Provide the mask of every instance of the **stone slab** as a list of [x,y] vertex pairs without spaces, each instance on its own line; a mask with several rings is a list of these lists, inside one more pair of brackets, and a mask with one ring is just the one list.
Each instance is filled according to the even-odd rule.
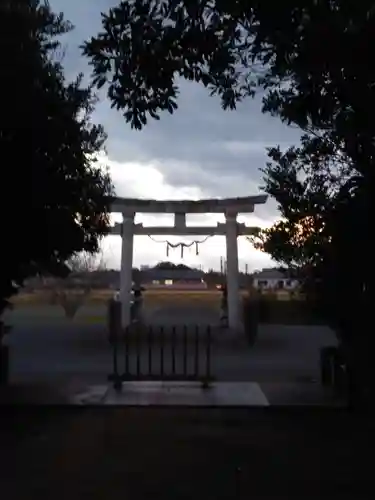
[[107,395],[109,391],[108,385],[95,385],[91,386],[83,392],[78,393],[74,395],[71,399],[71,403],[80,405],[91,404],[104,404]]
[[73,404],[96,404],[128,406],[188,406],[211,407],[236,407],[269,406],[269,403],[258,383],[250,382],[221,382],[213,383],[210,388],[204,389],[199,382],[166,382],[158,381],[146,382],[141,381],[137,382],[123,382],[121,391],[115,391],[112,386],[95,386],[85,393],[76,395]]

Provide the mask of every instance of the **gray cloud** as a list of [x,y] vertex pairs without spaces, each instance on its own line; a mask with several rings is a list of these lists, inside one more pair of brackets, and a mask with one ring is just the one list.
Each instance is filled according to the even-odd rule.
[[[118,161],[123,161],[125,156],[132,160],[145,161],[157,159],[167,181],[174,185],[198,185],[207,188],[207,175],[213,184],[213,189],[217,190],[217,183],[222,184],[222,188],[231,189],[231,182],[227,182],[231,177],[236,185],[244,184],[245,178],[259,183],[261,176],[259,169],[264,166],[267,159],[266,148],[278,144],[286,147],[299,139],[296,131],[283,126],[278,120],[262,114],[260,99],[249,100],[241,105],[236,112],[223,111],[217,99],[208,96],[205,89],[195,84],[182,82],[183,89],[179,101],[179,108],[174,115],[163,114],[160,121],[150,120],[147,126],[141,131],[133,131],[125,124],[122,115],[109,108],[108,103],[103,102],[98,109],[97,116],[103,120],[110,135],[108,146],[109,156]],[[224,177],[222,182],[219,177]]]
[[[298,141],[300,133],[281,124],[279,120],[261,113],[261,98],[250,99],[240,104],[237,111],[222,111],[218,97],[210,97],[207,90],[200,86],[189,82],[181,82],[181,94],[178,102],[179,108],[174,115],[164,114],[159,122],[151,120],[143,131],[133,131],[125,122],[120,112],[111,109],[107,100],[103,98],[97,108],[94,118],[103,124],[109,136],[107,147],[109,158],[120,163],[152,163],[163,175],[166,183],[176,187],[197,187],[206,196],[241,196],[258,193],[263,179],[259,169],[265,166],[266,158],[266,147],[279,144],[285,147]],[[64,63],[69,77],[82,71],[89,75],[88,62],[80,55],[79,45],[86,39],[100,30],[100,13],[119,3],[118,0],[53,0],[51,4],[54,9],[64,11],[66,18],[72,21],[77,28],[63,39],[63,43],[66,47],[66,57]],[[274,219],[276,212],[275,205],[272,201],[257,210],[257,215],[267,220]],[[128,186],[129,194],[136,195],[132,187]]]

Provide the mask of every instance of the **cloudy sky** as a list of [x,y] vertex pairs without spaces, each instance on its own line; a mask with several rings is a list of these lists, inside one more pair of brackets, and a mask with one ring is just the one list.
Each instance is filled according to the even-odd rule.
[[[233,197],[259,194],[262,182],[260,170],[266,163],[265,147],[280,144],[283,148],[297,142],[299,137],[298,132],[283,125],[276,119],[261,113],[259,99],[249,99],[235,111],[222,111],[218,98],[210,97],[205,89],[196,84],[182,81],[179,108],[173,116],[165,113],[159,122],[150,121],[143,131],[133,131],[118,112],[111,109],[104,94],[96,110],[94,119],[103,124],[108,134],[107,155],[102,161],[109,166],[117,196],[162,199],[195,199],[213,197]],[[74,78],[77,73],[84,72],[89,78],[90,70],[87,60],[81,56],[79,46],[84,40],[97,33],[101,26],[101,13],[118,4],[120,0],[49,0],[54,11],[63,11],[66,18],[74,24],[75,30],[62,39],[65,55],[64,64],[68,78]],[[219,268],[220,257],[225,255],[225,237],[214,237],[200,247],[200,255],[196,256],[193,248],[184,255],[183,263],[208,268]],[[152,242],[148,237],[135,238],[134,265],[153,264],[166,259],[166,244]],[[255,251],[244,237],[239,237],[239,258],[241,270],[248,264],[249,271],[273,265],[268,255]],[[274,200],[269,200],[266,205],[257,207],[252,215],[239,217],[240,222],[263,227],[270,225],[278,216]],[[106,259],[110,267],[119,268],[121,238],[111,235],[104,243]],[[172,216],[138,216],[137,221],[149,225],[172,225]],[[203,216],[187,217],[187,224],[210,225],[223,218]],[[171,251],[168,260],[181,263],[180,250]],[[167,239],[174,243],[183,240],[187,242],[192,240],[172,236]],[[164,241],[165,237],[155,238]]]

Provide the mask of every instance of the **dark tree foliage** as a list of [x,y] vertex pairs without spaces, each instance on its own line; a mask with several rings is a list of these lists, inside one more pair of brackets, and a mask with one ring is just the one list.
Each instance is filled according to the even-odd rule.
[[101,32],[83,45],[83,49],[93,67],[94,82],[99,87],[108,84],[108,94],[113,106],[122,111],[131,126],[141,130],[149,117],[159,119],[162,111],[174,112],[177,107],[179,79],[184,78],[201,83],[213,94],[220,95],[223,109],[234,109],[241,100],[259,90],[263,92],[263,110],[304,131],[300,146],[282,152],[277,146],[269,151],[270,161],[264,170],[265,190],[277,200],[283,219],[272,228],[260,234],[256,242],[281,264],[295,269],[303,277],[307,292],[316,299],[319,310],[336,330],[346,352],[353,392],[361,401],[372,399],[363,394],[367,389],[365,381],[371,379],[371,360],[375,346],[368,323],[371,317],[370,300],[372,285],[371,227],[370,210],[374,196],[375,131],[372,118],[375,113],[375,8],[371,0],[284,0],[280,2],[261,0],[131,0],[122,2],[103,16]]
[[59,58],[59,45],[57,37],[73,28],[64,20],[62,15],[55,15],[46,4],[36,0],[12,0],[1,3],[0,32],[2,55],[1,79],[0,148],[3,166],[2,191],[0,202],[2,217],[2,242],[0,284],[0,313],[6,308],[8,298],[22,285],[25,279],[40,273],[65,274],[67,269],[64,263],[74,252],[84,251],[97,252],[99,239],[107,233],[109,201],[108,196],[112,196],[112,187],[109,176],[91,157],[103,147],[105,136],[102,126],[91,124],[91,114],[96,101],[92,89],[82,87],[82,75],[73,82],[66,82]]
[[286,0],[279,2],[263,0],[127,0],[103,15],[101,32],[83,45],[84,52],[90,59],[98,87],[108,83],[109,97],[115,107],[124,111],[125,117],[135,128],[141,128],[149,117],[160,118],[160,111],[167,110],[172,113],[177,107],[178,85],[177,76],[202,83],[212,92],[220,95],[224,109],[233,109],[240,100],[252,94],[259,85],[269,90],[265,104],[265,109],[277,114],[287,121],[297,123],[304,128],[308,125],[330,128],[333,116],[338,132],[343,133],[348,125],[347,119],[355,107],[370,112],[363,104],[372,92],[369,82],[373,81],[373,1],[356,2],[349,0]]
[[[356,405],[371,404],[375,390],[372,380],[373,356],[375,345],[370,325],[373,317],[371,300],[373,268],[371,250],[372,230],[370,193],[374,191],[374,187],[354,169],[338,162],[326,152],[320,157],[316,142],[320,145],[325,141],[306,137],[301,148],[292,148],[282,154],[277,148],[270,151],[270,157],[274,160],[265,169],[265,188],[278,202],[284,219],[261,234],[255,241],[257,247],[269,252],[280,264],[292,268],[303,281],[305,291],[319,314],[336,332],[347,361],[349,373],[351,404]],[[326,169],[328,159],[332,161],[328,173]],[[311,147],[314,143],[313,159]]]

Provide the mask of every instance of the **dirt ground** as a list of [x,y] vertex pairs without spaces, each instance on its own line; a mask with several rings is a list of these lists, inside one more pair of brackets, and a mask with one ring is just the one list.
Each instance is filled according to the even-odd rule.
[[337,493],[340,498],[366,499],[372,479],[372,453],[374,424],[369,420],[330,410],[309,411],[196,409],[148,409],[42,408],[22,407],[18,410],[2,411],[1,424],[0,479],[2,498],[75,499],[108,500],[121,498],[129,500],[148,499],[179,499],[312,498],[330,498]]

